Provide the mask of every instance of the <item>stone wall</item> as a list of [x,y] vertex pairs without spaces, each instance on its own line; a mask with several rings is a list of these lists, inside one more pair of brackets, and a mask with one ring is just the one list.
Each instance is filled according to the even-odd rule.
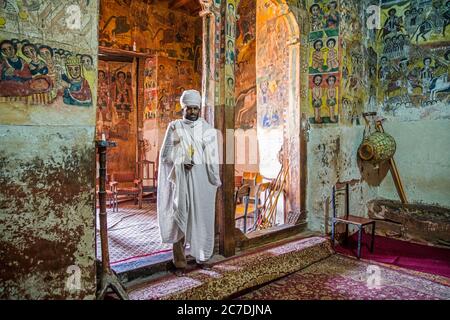
[[0,298],[5,299],[61,299],[66,298],[89,299],[95,296],[95,223],[94,209],[95,151],[94,144],[97,66],[97,33],[98,1],[43,1],[32,2],[7,2],[0,12],[3,24],[0,32],[1,52],[0,105],[2,112],[0,119],[0,254],[2,261],[0,268]]

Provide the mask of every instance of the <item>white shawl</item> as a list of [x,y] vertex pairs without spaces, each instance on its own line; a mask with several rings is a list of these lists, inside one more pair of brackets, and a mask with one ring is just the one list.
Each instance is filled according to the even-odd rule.
[[[214,240],[215,197],[217,188],[221,185],[219,173],[219,162],[217,138],[217,132],[202,117],[196,121],[184,120],[175,120],[169,124],[163,143],[160,154],[158,181],[157,210],[162,243],[175,243],[185,236],[185,241],[190,244],[190,254],[200,261],[207,261],[213,253]],[[184,163],[192,163],[195,165],[189,170],[185,170]],[[193,155],[188,151],[194,149]]]

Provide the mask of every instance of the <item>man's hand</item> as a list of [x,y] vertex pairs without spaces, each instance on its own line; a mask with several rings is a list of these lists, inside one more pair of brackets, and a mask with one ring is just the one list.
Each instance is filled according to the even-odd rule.
[[184,168],[187,170],[190,170],[193,166],[193,164],[184,164]]

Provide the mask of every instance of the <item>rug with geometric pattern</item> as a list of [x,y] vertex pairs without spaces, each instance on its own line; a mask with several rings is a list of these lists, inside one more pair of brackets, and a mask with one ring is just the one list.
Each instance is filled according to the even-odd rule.
[[[160,238],[156,209],[156,203],[143,203],[141,210],[132,202],[120,203],[118,212],[113,212],[112,209],[107,209],[107,218],[109,247],[110,261],[112,265],[154,255],[160,253],[172,251],[172,244],[162,244]],[[101,260],[101,251],[99,229],[99,219],[97,215],[97,257]]]
[[238,298],[244,300],[450,300],[450,279],[443,277],[410,270],[394,266],[367,261],[363,261],[338,254],[334,254],[299,271],[270,283]]

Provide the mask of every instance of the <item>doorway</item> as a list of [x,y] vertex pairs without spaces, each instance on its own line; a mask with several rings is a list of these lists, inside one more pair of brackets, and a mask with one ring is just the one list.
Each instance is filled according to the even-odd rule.
[[180,96],[184,89],[201,89],[201,19],[198,14],[200,7],[198,1],[180,3],[167,1],[161,2],[134,0],[126,1],[102,0],[100,5],[99,42],[98,94],[96,138],[115,141],[118,145],[107,152],[107,175],[112,199],[111,206],[107,208],[110,261],[113,268],[117,271],[124,271],[170,259],[172,246],[161,243],[156,210],[157,176],[158,170],[159,152],[168,123],[181,117]]
[[[301,195],[305,185],[301,183],[301,170],[307,171],[299,164],[307,159],[305,152],[301,152],[300,99],[300,36],[298,23],[283,1],[241,0],[238,7],[239,17],[236,24],[236,87],[235,96],[236,102],[235,125],[235,178],[237,190],[241,187],[250,186],[248,205],[239,198],[235,215],[237,229],[249,236],[256,231],[268,231],[298,224],[304,220],[301,214],[304,199]],[[247,206],[247,210],[241,208]]]

